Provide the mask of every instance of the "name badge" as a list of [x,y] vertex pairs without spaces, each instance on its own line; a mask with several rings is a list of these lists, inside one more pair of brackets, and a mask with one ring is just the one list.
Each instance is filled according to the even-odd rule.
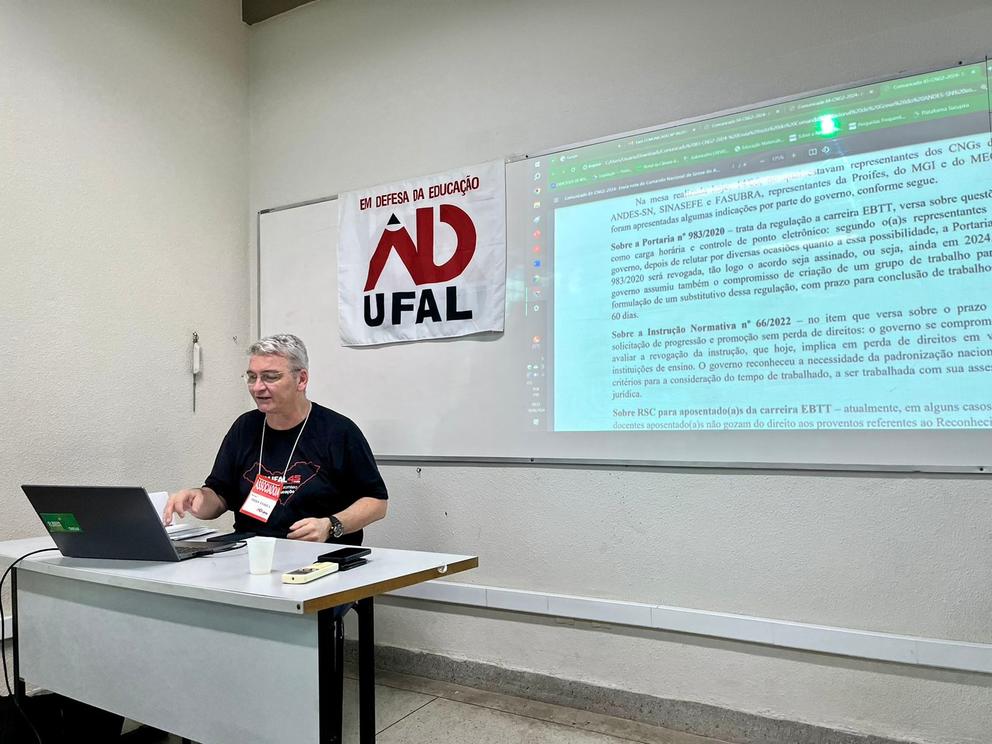
[[239,512],[266,523],[279,500],[283,485],[281,481],[258,474],[249,494]]

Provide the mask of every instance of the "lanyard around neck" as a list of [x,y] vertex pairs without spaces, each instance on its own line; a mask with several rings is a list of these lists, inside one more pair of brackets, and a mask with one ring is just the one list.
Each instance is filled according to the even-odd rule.
[[[298,443],[308,421],[312,408],[311,402],[306,416],[289,455],[286,466],[281,477],[285,480],[290,466],[292,462],[292,458]],[[265,417],[263,415],[263,423],[259,457],[258,475],[261,475],[262,463],[262,455],[264,447],[264,441],[266,425]]]

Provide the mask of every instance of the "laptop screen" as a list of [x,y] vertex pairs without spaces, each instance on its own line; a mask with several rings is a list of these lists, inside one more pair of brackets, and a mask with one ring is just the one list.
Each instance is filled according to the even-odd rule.
[[[133,560],[178,561],[179,557],[162,523],[161,518],[144,488],[111,486],[107,487],[44,485],[23,485],[22,489],[62,554],[70,557]],[[211,546],[204,546],[205,553]]]

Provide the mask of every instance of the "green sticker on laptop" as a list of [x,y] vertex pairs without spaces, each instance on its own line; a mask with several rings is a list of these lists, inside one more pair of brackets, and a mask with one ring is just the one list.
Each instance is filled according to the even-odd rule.
[[83,531],[76,518],[73,513],[41,513],[40,515],[46,527],[50,533],[78,533]]

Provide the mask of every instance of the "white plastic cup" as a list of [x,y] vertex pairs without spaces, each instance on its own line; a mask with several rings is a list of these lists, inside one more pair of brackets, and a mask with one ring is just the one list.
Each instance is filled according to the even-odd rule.
[[255,536],[248,539],[247,543],[249,564],[249,572],[254,575],[262,575],[270,573],[272,569],[276,539],[272,537]]

